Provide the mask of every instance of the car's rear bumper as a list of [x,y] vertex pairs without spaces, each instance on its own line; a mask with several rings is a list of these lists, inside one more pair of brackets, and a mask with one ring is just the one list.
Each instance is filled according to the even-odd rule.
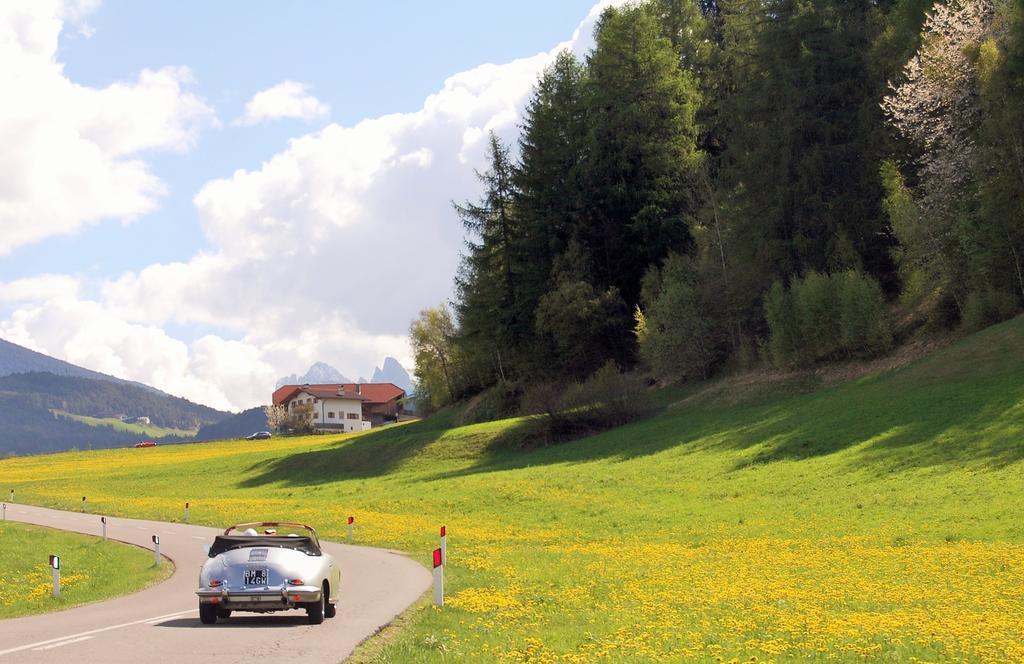
[[282,610],[295,607],[299,605],[322,601],[322,588],[315,586],[290,586],[276,590],[236,590],[205,588],[197,590],[200,603],[207,603],[216,604],[228,610],[246,610],[269,611]]

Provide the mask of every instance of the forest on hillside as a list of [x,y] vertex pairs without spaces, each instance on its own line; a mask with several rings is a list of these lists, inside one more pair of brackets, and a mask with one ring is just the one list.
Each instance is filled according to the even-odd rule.
[[155,391],[139,384],[70,376],[60,376],[46,372],[27,372],[0,377],[0,398],[13,397],[44,411],[56,410],[99,418],[134,417],[147,416],[153,425],[166,428],[191,429],[223,420],[229,414],[203,405]]
[[433,409],[491,387],[549,380],[583,380],[603,367],[636,368],[671,378],[705,378],[732,367],[800,366],[885,353],[906,329],[906,314],[921,329],[979,328],[1017,314],[1024,303],[1024,0],[651,0],[605,11],[596,25],[594,49],[583,60],[562,52],[537,80],[514,146],[491,136],[488,168],[479,173],[480,197],[454,206],[468,237],[453,302],[426,309],[411,325],[419,398]]

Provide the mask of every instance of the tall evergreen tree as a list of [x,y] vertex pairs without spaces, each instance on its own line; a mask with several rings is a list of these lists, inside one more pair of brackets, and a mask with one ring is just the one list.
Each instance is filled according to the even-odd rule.
[[521,306],[524,316],[535,309],[539,300],[551,287],[552,271],[556,258],[564,253],[580,225],[585,195],[580,174],[587,152],[587,118],[584,94],[585,69],[570,51],[559,53],[552,65],[545,70],[538,81],[526,110],[520,141],[521,165],[516,172],[517,208],[524,236],[521,270]]
[[[588,61],[589,150],[586,168],[587,201],[578,238],[593,259],[595,285],[601,288],[615,287],[631,310],[638,303],[642,276],[647,267],[662,260],[670,251],[685,251],[691,244],[689,223],[696,209],[695,183],[700,161],[695,116],[700,97],[693,76],[681,67],[678,57],[654,15],[642,6],[605,10],[596,28],[596,46]],[[632,336],[628,327],[622,333],[623,340]]]
[[984,284],[995,290],[1014,294],[1018,304],[1024,304],[1024,0],[1002,4],[991,35],[981,45],[978,56],[982,117],[979,141],[981,149],[978,159],[981,227],[979,235],[975,269],[984,275]]
[[532,315],[523,314],[519,305],[519,277],[518,260],[521,244],[521,235],[515,208],[515,168],[508,151],[493,132],[489,136],[489,170],[476,174],[484,189],[481,201],[453,205],[468,235],[467,248],[456,284],[459,298],[456,308],[461,334],[466,341],[470,361],[491,364],[498,375],[504,373],[504,365],[532,326]]
[[721,115],[726,146],[717,175],[726,221],[725,243],[745,268],[738,288],[747,295],[746,316],[750,324],[761,320],[759,301],[764,289],[775,278],[786,280],[811,270],[824,271],[863,266],[875,274],[889,273],[887,223],[881,207],[882,192],[871,135],[877,125],[864,120],[879,116],[872,94],[881,86],[871,79],[868,56],[877,23],[873,4],[834,1],[778,0],[771,2],[721,1],[728,84],[724,86]]

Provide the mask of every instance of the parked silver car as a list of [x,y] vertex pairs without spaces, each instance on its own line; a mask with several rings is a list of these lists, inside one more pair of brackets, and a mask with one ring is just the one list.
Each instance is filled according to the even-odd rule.
[[264,613],[292,609],[305,609],[310,624],[319,624],[335,616],[341,577],[340,569],[333,557],[322,551],[316,532],[312,527],[302,524],[269,522],[239,524],[230,527],[210,545],[206,545],[209,558],[203,565],[200,573],[198,590],[200,619],[203,624],[214,624],[219,619],[228,619],[233,611],[247,611]]

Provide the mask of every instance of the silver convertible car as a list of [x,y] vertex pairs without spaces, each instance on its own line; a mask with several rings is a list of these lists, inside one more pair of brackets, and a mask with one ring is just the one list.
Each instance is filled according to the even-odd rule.
[[201,568],[198,591],[200,620],[204,624],[215,624],[217,620],[229,618],[233,610],[265,613],[293,609],[305,609],[310,624],[319,624],[335,616],[341,575],[339,567],[332,556],[322,551],[315,529],[307,525],[290,523],[264,522],[240,524],[228,528],[206,547],[209,558]]

